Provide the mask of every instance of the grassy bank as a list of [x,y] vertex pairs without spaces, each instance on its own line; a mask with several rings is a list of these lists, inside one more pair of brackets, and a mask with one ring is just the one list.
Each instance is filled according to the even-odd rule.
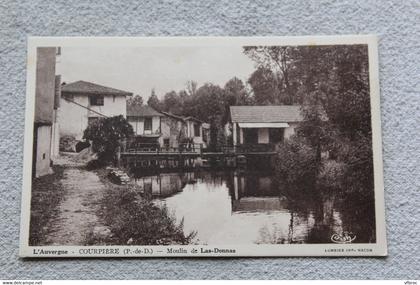
[[31,206],[30,227],[29,245],[35,245],[44,244],[44,238],[46,237],[49,230],[48,224],[51,217],[53,217],[57,213],[59,204],[64,195],[64,189],[60,181],[63,177],[64,167],[56,164],[53,168],[53,173],[39,178],[34,178],[32,181]]
[[91,235],[88,239],[88,244],[125,245],[150,245],[187,244],[191,242],[196,233],[184,234],[183,227],[183,223],[177,223],[175,217],[173,217],[165,207],[159,207],[152,202],[150,197],[147,197],[137,185],[133,183],[126,185],[117,185],[111,182],[107,176],[109,172],[105,169],[94,170],[106,186],[106,192],[101,203],[101,209],[98,215],[109,229],[111,234],[103,236]]

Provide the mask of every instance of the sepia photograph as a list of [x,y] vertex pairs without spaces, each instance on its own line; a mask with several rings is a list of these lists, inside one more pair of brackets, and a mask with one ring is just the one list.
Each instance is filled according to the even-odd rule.
[[28,62],[24,175],[21,228],[21,257],[158,256],[386,256],[377,51],[376,36],[326,36],[321,37],[109,38],[30,38],[28,44]]

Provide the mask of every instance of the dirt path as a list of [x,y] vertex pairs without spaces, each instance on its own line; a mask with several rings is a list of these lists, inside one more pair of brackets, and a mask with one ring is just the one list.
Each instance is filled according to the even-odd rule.
[[64,196],[59,205],[57,215],[50,220],[48,235],[45,239],[46,243],[50,245],[85,245],[87,237],[92,234],[106,234],[109,230],[102,225],[97,215],[100,206],[100,202],[103,197],[105,189],[105,185],[100,180],[96,173],[83,169],[82,164],[73,162],[67,158],[63,158],[56,162],[59,164],[65,166],[63,179],[61,180],[64,190]]

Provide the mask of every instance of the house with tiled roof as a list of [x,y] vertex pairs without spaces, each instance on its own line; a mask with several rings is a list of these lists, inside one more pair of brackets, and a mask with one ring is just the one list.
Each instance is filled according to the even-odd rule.
[[173,114],[168,112],[158,111],[147,105],[140,106],[136,105],[132,106],[128,104],[127,107],[127,120],[132,125],[137,143],[152,144],[165,148],[178,148],[180,144],[190,139],[189,142],[196,144],[200,144],[206,147],[208,140],[207,124],[199,120],[192,117],[186,117]]
[[281,105],[277,106],[230,106],[230,119],[232,126],[233,145],[252,144],[276,144],[287,139],[294,134],[296,128],[303,119],[300,106],[292,105]]
[[166,112],[160,112],[166,116],[162,120],[162,134],[170,133],[170,137],[168,142],[170,146],[177,144],[180,139],[175,139],[175,132],[180,132],[183,138],[189,139],[191,143],[197,144],[201,144],[203,147],[207,147],[210,141],[210,128],[209,124],[202,121],[194,117],[190,116],[180,116],[176,115]]
[[153,138],[158,139],[161,135],[161,119],[164,115],[159,112],[151,107],[146,105],[133,105],[127,104],[127,118],[128,122],[132,125],[135,137],[142,137],[146,139],[149,138],[149,142]]
[[126,117],[126,101],[127,97],[132,96],[132,93],[114,88],[105,86],[90,82],[84,81],[78,81],[67,84],[61,86],[61,94],[59,120],[60,130],[60,137],[67,136],[73,137],[77,140],[81,140],[83,136],[84,131],[90,123],[101,117],[110,117],[120,115]]

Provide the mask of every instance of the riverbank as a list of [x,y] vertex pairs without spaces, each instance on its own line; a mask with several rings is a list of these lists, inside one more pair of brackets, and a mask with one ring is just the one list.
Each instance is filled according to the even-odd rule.
[[108,170],[101,168],[94,171],[105,186],[104,197],[101,202],[101,208],[98,214],[111,231],[111,235],[104,237],[99,237],[91,236],[87,244],[102,245],[161,245],[188,244],[193,240],[195,233],[184,234],[183,222],[177,223],[175,217],[169,212],[167,208],[158,206],[152,202],[151,198],[139,187],[133,181],[125,185],[117,185],[111,182],[108,177]]
[[161,244],[187,244],[193,238],[193,234],[185,236],[183,230],[183,223],[177,224],[166,208],[158,207],[132,183],[123,186],[114,184],[108,179],[108,170],[104,168],[89,171],[85,163],[73,155],[61,155],[55,162],[52,174],[33,179],[32,190],[30,232],[30,245],[117,245],[136,244],[140,245]]

